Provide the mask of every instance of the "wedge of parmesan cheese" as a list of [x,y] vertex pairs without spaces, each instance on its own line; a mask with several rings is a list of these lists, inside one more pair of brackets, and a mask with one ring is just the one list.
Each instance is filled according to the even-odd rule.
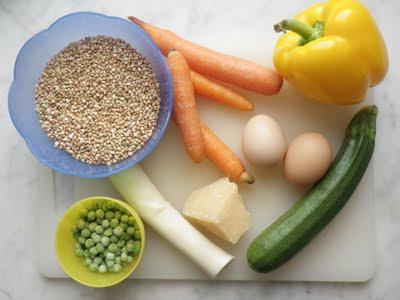
[[200,189],[193,192],[189,197],[183,209],[183,214],[189,221],[200,229],[209,232],[226,241],[235,244],[243,234],[249,229],[250,223],[250,215],[243,204],[241,195],[239,194],[237,184],[232,182],[226,177],[218,180]]

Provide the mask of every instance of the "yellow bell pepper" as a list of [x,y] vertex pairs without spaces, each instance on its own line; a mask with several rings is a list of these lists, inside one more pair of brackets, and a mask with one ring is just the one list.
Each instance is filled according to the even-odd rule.
[[368,10],[358,0],[330,0],[326,3],[320,3],[310,7],[291,20],[285,20],[274,26],[277,32],[286,32],[277,42],[274,55],[274,65],[278,72],[289,82],[307,97],[320,101],[335,104],[354,104],[363,100],[368,87],[376,85],[383,80],[387,72],[388,66],[388,59],[386,47],[383,39],[377,26]]

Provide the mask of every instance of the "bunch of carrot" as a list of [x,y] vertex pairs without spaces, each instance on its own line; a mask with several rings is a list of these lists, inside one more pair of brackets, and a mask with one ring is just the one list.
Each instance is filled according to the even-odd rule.
[[138,25],[147,32],[166,57],[172,75],[174,84],[174,105],[173,118],[180,131],[187,153],[194,162],[200,162],[207,156],[218,168],[234,181],[253,183],[254,179],[245,169],[242,163],[235,153],[228,148],[199,118],[196,110],[195,93],[205,97],[243,111],[253,110],[253,104],[239,94],[213,80],[214,79],[234,85],[247,90],[265,95],[272,95],[278,93],[282,85],[282,79],[274,70],[240,58],[220,53],[188,41],[167,30],[159,28],[133,17],[128,17],[132,22]]

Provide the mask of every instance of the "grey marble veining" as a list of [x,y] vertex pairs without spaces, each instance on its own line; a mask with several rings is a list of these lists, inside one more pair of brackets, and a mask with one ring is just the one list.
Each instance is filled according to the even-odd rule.
[[373,279],[363,284],[284,283],[195,282],[149,281],[125,282],[113,288],[100,290],[85,288],[69,280],[50,280],[42,277],[37,271],[35,259],[35,240],[34,191],[37,180],[36,168],[37,163],[11,125],[7,110],[7,92],[12,79],[13,64],[18,50],[32,34],[46,27],[57,18],[69,12],[88,10],[123,16],[129,13],[163,25],[195,40],[210,34],[222,36],[228,32],[239,37],[250,32],[260,33],[274,22],[291,15],[315,1],[309,0],[264,0],[230,1],[196,0],[186,1],[125,0],[117,1],[102,0],[92,1],[0,0],[0,28],[1,32],[0,63],[0,132],[2,140],[0,148],[0,187],[3,197],[0,212],[0,300],[7,299],[149,299],[287,299],[295,300],[312,299],[387,299],[394,300],[400,298],[400,216],[399,183],[400,173],[398,153],[400,153],[400,130],[399,126],[400,108],[397,92],[400,77],[399,68],[400,38],[398,33],[400,9],[400,2],[392,0],[364,0],[377,19],[388,45],[390,58],[390,71],[384,83],[375,89],[375,97],[379,110],[377,145],[375,155],[375,168],[377,256],[377,270]]

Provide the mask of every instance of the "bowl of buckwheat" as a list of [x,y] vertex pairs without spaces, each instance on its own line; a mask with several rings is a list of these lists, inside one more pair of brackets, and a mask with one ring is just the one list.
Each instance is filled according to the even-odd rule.
[[67,15],[57,20],[47,29],[36,34],[25,43],[17,57],[14,69],[14,79],[9,92],[9,110],[12,121],[34,156],[45,165],[60,173],[87,178],[95,178],[106,177],[131,167],[143,160],[156,146],[162,137],[170,120],[173,104],[173,87],[171,76],[162,53],[147,34],[136,25],[126,19],[88,12],[80,12]]

